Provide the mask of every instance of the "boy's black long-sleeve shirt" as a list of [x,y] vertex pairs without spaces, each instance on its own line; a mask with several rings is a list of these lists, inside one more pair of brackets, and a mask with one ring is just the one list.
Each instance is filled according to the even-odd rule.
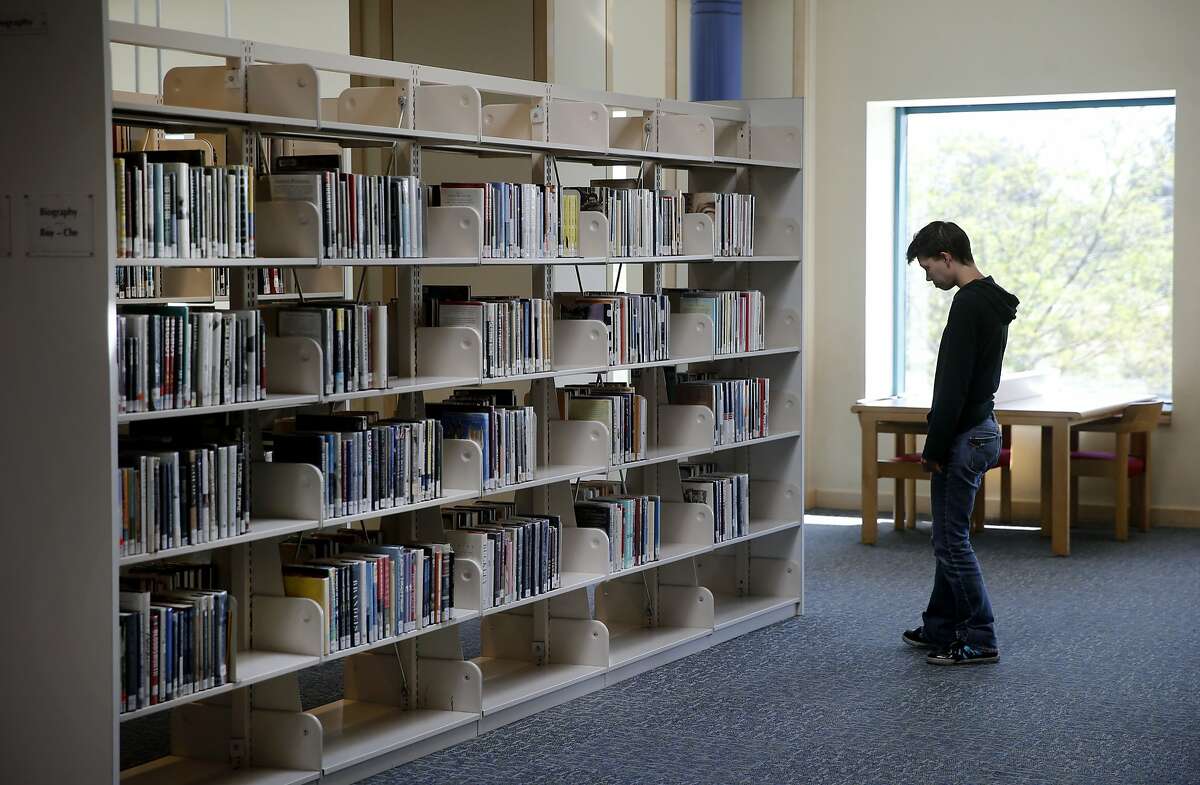
[[955,295],[941,339],[936,367],[931,411],[928,416],[928,432],[922,456],[924,460],[946,465],[954,437],[982,422],[992,413],[1007,341],[1008,326],[1015,317],[1019,300],[1000,286],[989,276],[967,284]]

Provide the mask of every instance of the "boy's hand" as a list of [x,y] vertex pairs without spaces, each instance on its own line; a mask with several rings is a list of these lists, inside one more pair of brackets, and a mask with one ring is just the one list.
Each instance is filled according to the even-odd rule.
[[922,463],[923,468],[927,471],[934,474],[938,474],[942,472],[943,468],[940,462],[923,460]]

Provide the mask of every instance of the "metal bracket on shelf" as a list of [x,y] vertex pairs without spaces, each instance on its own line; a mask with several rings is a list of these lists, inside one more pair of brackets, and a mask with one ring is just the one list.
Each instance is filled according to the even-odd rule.
[[549,649],[549,633],[550,621],[548,600],[543,600],[532,605],[532,636],[531,651],[536,665],[541,666],[547,664],[550,658]]
[[643,581],[645,622],[647,627],[657,627],[659,624],[658,579],[657,569],[643,571],[642,576]]
[[750,543],[742,543],[735,546],[734,555],[735,559],[736,581],[736,590],[737,596],[745,596],[749,594],[750,578]]
[[243,767],[245,762],[246,742],[245,738],[233,737],[229,739],[229,764],[235,770]]

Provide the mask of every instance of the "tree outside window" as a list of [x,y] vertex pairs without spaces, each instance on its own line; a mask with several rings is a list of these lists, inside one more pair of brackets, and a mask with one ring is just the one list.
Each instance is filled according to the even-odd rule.
[[[1010,108],[986,111],[904,110],[907,171],[900,171],[902,244],[930,220],[951,220],[961,225],[971,238],[974,256],[983,271],[1021,299],[1017,319],[1010,328],[1005,372],[1047,369],[1092,385],[1151,392],[1170,398],[1172,359],[1172,297],[1175,107],[1172,99],[1151,103],[1118,102],[1062,108]],[[905,267],[902,388],[912,391],[931,387],[940,336],[952,297],[928,285],[918,264]]]

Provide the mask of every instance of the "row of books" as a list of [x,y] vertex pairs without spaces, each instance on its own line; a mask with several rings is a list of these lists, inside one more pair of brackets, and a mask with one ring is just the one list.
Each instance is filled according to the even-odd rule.
[[150,144],[153,136],[162,134],[160,130],[118,124],[114,123],[112,127],[112,149],[114,153],[126,152],[146,149]]
[[542,298],[504,297],[472,297],[468,286],[428,287],[450,297],[441,300],[434,292],[426,303],[427,325],[439,327],[465,326],[473,329],[480,335],[483,349],[483,375],[490,379],[551,370],[553,355],[553,306],[550,300]]
[[[287,281],[293,274],[284,268],[276,267],[260,267],[255,269],[256,292],[261,295],[295,294],[297,290],[288,288]],[[219,298],[229,298],[231,294],[231,287],[232,277],[230,267],[215,267],[213,271],[215,296]]]
[[443,402],[426,404],[426,414],[441,421],[445,438],[469,440],[479,445],[482,453],[481,483],[483,490],[494,490],[534,479],[537,466],[537,416],[533,406],[517,405],[515,391],[510,389],[459,389]]
[[447,507],[440,510],[444,533],[460,557],[475,560],[481,568],[485,607],[496,607],[539,595],[560,587],[562,558],[562,524],[559,516],[517,512],[515,502],[480,502],[469,505]]
[[323,387],[326,395],[372,389],[384,389],[388,383],[388,306],[381,304],[338,303],[280,308],[275,313],[278,335],[283,336],[302,336],[311,338],[321,346],[323,355]]
[[740,291],[732,290],[667,289],[663,291],[669,299],[674,311],[682,313],[696,313],[709,315],[713,322],[713,345],[717,354],[761,350],[766,348],[766,327],[765,298],[761,291],[753,290]]
[[250,168],[245,166],[205,166],[202,150],[114,153],[114,181],[116,213],[116,255],[121,258],[233,258],[254,256],[254,184]]
[[321,224],[321,255],[326,258],[368,259],[424,257],[428,196],[418,178],[410,176],[366,175],[340,172],[341,155],[279,156],[274,173],[260,178],[259,191],[264,201],[306,201],[316,206]]
[[137,449],[151,445],[122,440],[119,456],[118,483],[120,506],[119,553],[123,556],[139,555],[216,541],[246,533],[249,528],[248,462],[240,444],[202,444],[188,449],[166,450]]
[[714,254],[721,256],[754,256],[754,244],[755,196],[748,194],[712,192],[688,193],[688,212],[703,213],[712,216],[714,227]]
[[769,377],[737,378],[721,378],[709,373],[688,373],[672,374],[668,371],[668,398],[673,404],[702,405],[714,412],[714,443],[719,445],[736,443],[769,435]]
[[236,640],[234,599],[223,589],[193,589],[121,591],[119,595],[118,633],[120,651],[121,713],[130,712],[223,685],[235,678],[234,665]]
[[590,420],[602,423],[609,429],[612,449],[611,456],[614,464],[644,459],[647,454],[647,431],[648,410],[646,398],[636,392],[634,387],[618,382],[567,385],[557,389],[559,415],[566,420]]
[[[154,299],[166,296],[165,278],[173,272],[153,265],[134,265],[115,269],[115,296],[120,300]],[[282,267],[257,268],[257,289],[259,294],[287,294],[288,290],[285,281],[283,268]],[[216,297],[229,297],[229,267],[219,267],[214,269],[214,292]]]
[[123,413],[177,409],[262,400],[266,398],[266,335],[261,314],[256,310],[233,311],[199,310],[183,306],[123,306],[117,317],[117,339],[118,411]]
[[599,528],[608,535],[610,547],[610,565],[613,572],[657,561],[661,554],[661,498],[656,495],[628,495],[623,493],[620,483],[607,480],[589,480],[578,483],[574,509],[577,526]]
[[[287,293],[287,287],[284,278],[283,268],[277,267],[265,267],[257,269],[257,290],[260,295],[283,294]],[[224,294],[228,294],[227,286]]]
[[555,309],[561,319],[593,320],[603,322],[607,328],[609,365],[658,361],[670,359],[670,303],[666,295],[613,293],[609,292],[582,292],[555,294]]
[[[440,206],[469,206],[479,213],[483,225],[482,258],[536,259],[578,255],[579,200],[577,196],[563,202],[560,209],[558,186],[507,182],[480,182],[476,183],[445,183],[433,189],[434,203]],[[572,242],[564,242],[561,227],[571,225],[571,231],[566,234]]]
[[607,216],[609,227],[609,257],[636,257],[680,255],[683,249],[682,222],[685,209],[685,195],[675,191],[639,188],[636,179],[593,180],[591,187],[581,189],[581,210],[601,212]]
[[749,475],[745,473],[718,471],[717,466],[711,463],[679,463],[684,502],[702,503],[713,510],[714,532],[714,542],[718,543],[749,535]]
[[324,533],[280,542],[286,596],[310,598],[321,607],[326,630],[324,650],[326,654],[376,642],[451,619],[454,605],[454,549],[446,544],[395,545],[382,543],[379,534],[348,531],[330,534]]
[[[682,219],[685,212],[705,212],[714,218],[714,253],[727,256],[753,256],[755,197],[748,194],[708,192],[688,193],[640,188],[637,179],[593,180],[590,187],[561,189],[555,185],[506,182],[448,183],[430,188],[411,176],[366,175],[343,172],[341,155],[278,156],[273,173],[257,179],[257,198],[266,201],[305,201],[314,205],[320,218],[321,255],[328,259],[418,258],[424,256],[428,206],[471,206],[483,220],[483,258],[533,259],[578,256],[579,210],[600,211],[609,218],[609,255],[615,257],[669,256],[683,254]],[[255,256],[254,213],[256,185],[249,166],[204,166],[204,153],[196,149],[114,153],[114,177],[118,256],[125,258],[234,258]]]
[[161,268],[153,266],[139,265],[128,267],[117,267],[115,271],[115,296],[119,299],[143,299],[158,298],[163,296],[163,277]]
[[409,420],[381,419],[377,412],[346,411],[323,415],[298,414],[291,423],[294,431],[271,433],[271,461],[278,463],[307,463],[319,468],[324,482],[324,514],[329,518],[366,513],[437,498],[442,495],[442,424],[434,419]]

